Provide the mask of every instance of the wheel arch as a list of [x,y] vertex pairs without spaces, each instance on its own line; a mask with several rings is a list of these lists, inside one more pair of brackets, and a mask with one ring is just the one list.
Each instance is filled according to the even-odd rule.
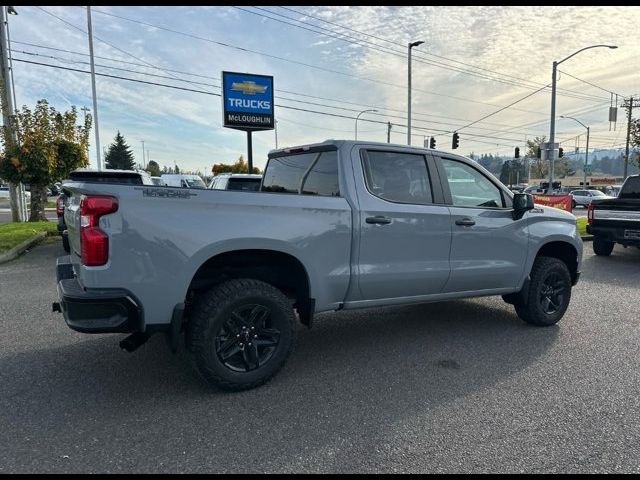
[[272,285],[294,300],[294,306],[298,312],[301,322],[310,327],[315,307],[315,301],[311,296],[311,290],[310,277],[302,262],[295,256],[290,253],[271,249],[237,249],[227,251],[214,255],[202,262],[190,279],[189,285],[186,296],[188,301],[200,292],[211,288],[218,284],[228,280],[240,278],[251,278],[263,281]]

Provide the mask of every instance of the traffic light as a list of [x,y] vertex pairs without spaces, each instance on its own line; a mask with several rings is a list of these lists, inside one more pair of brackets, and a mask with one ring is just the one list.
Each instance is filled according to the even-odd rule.
[[459,146],[459,134],[456,132],[453,133],[452,142],[452,149],[457,149]]
[[429,148],[434,149],[436,148],[436,141],[435,137],[430,137],[430,139]]
[[539,159],[541,159],[541,152],[542,152],[540,147],[537,147],[536,152],[536,157]]
[[563,149],[561,146],[558,151],[558,157],[561,158],[562,158],[564,154]]
[[520,151],[519,147],[515,147],[514,159],[515,158],[520,158]]

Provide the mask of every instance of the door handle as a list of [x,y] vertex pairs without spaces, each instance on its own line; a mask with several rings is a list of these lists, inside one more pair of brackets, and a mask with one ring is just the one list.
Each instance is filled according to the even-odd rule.
[[388,217],[382,216],[376,216],[372,217],[367,217],[365,220],[367,224],[384,224],[382,225],[390,224],[392,220]]
[[475,225],[476,222],[470,218],[462,218],[464,219],[459,219],[455,221],[456,225],[465,226],[471,226]]

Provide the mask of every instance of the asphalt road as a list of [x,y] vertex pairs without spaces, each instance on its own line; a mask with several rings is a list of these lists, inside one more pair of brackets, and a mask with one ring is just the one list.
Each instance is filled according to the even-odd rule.
[[63,249],[57,244],[43,245],[0,270],[0,473],[37,472],[640,472],[640,336],[638,308],[640,297],[640,250],[616,248],[611,258],[594,257],[587,242],[582,277],[565,318],[556,327],[538,328],[525,325],[499,297],[321,315],[311,331],[300,327],[296,349],[282,371],[267,385],[248,392],[229,394],[207,388],[192,368],[187,353],[170,354],[159,335],[131,355],[118,349],[119,335],[88,336],[73,332],[65,326],[61,316],[50,312],[55,295],[54,262]]

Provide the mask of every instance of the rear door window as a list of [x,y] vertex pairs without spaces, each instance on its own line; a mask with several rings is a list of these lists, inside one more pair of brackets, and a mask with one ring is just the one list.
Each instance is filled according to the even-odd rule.
[[389,151],[367,151],[364,160],[366,184],[369,191],[374,195],[391,202],[418,204],[433,204],[433,196],[425,158],[423,155]]

